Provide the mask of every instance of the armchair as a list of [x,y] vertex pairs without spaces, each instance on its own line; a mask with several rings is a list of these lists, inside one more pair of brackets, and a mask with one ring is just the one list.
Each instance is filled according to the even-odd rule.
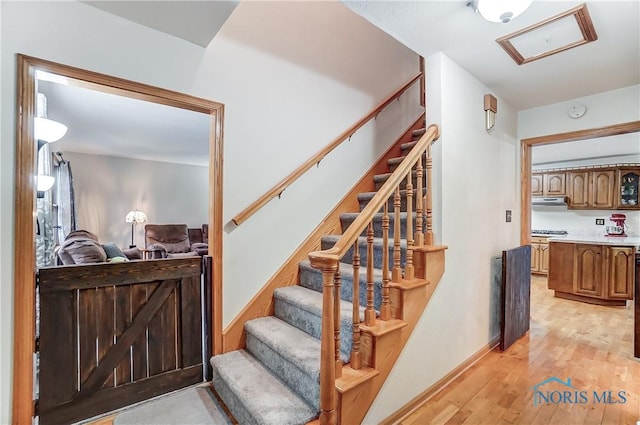
[[192,242],[189,237],[189,230],[186,224],[147,224],[145,227],[145,248],[151,253],[150,258],[176,258],[206,255],[208,248],[207,244],[200,242]]

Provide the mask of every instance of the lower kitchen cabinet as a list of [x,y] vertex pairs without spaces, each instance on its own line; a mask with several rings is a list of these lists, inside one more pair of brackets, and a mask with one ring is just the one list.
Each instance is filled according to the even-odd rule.
[[549,269],[548,288],[554,290],[557,297],[566,298],[598,304],[609,305],[625,305],[627,299],[633,299],[634,265],[635,248],[631,247],[576,243],[556,242],[551,241],[549,249]]
[[547,275],[549,270],[549,247],[548,238],[540,237],[532,237],[531,242],[531,272],[535,274],[540,274]]

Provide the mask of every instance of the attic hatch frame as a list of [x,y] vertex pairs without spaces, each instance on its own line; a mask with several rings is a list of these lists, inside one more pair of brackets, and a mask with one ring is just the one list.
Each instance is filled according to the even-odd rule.
[[[499,38],[495,40],[517,64],[521,65],[559,53],[594,41],[598,38],[592,21],[589,14],[586,3],[571,9],[522,29]],[[583,39],[571,42],[563,46],[534,55],[525,57],[521,54],[511,41],[522,35],[544,30],[545,26],[558,22],[573,16]]]
[[35,244],[35,223],[36,189],[33,177],[36,173],[36,153],[34,135],[34,121],[36,106],[36,71],[44,71],[68,78],[70,84],[99,91],[207,114],[210,116],[209,139],[209,209],[208,213],[210,250],[213,254],[212,290],[211,299],[213,322],[210,353],[219,354],[222,348],[222,218],[223,138],[224,104],[128,80],[24,55],[17,54],[17,89],[15,183],[14,206],[14,297],[12,417],[12,424],[31,423],[35,412],[33,396],[33,354],[35,350],[35,282],[36,277]]

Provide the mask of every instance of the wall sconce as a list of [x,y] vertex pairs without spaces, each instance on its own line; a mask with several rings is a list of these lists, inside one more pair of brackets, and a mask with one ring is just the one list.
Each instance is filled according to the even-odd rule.
[[136,246],[134,243],[134,229],[137,224],[147,222],[147,217],[145,213],[139,210],[132,210],[126,215],[125,220],[126,223],[131,223],[131,244],[128,248],[135,248]]
[[484,97],[484,108],[486,116],[486,120],[485,122],[487,132],[495,126],[495,116],[497,112],[497,99],[493,96],[487,93]]

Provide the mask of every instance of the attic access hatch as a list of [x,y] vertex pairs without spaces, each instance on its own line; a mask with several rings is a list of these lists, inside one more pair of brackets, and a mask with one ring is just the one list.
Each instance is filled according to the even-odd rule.
[[585,3],[574,8],[545,20],[515,32],[499,38],[496,41],[518,65],[520,65],[558,53],[597,40],[597,35]]

